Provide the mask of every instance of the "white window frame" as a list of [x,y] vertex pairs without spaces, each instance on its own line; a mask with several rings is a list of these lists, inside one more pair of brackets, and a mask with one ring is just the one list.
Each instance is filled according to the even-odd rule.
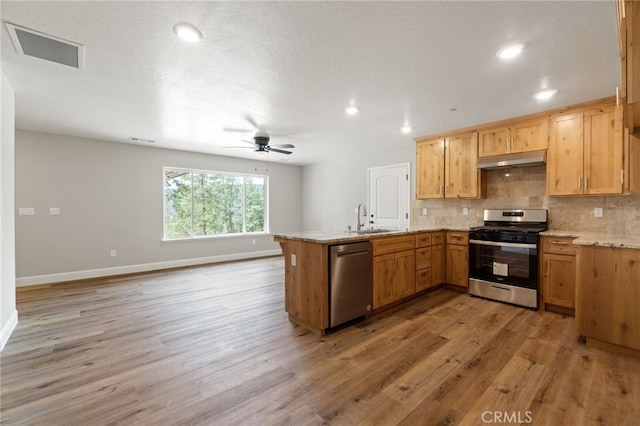
[[[245,236],[269,234],[269,176],[261,174],[240,173],[234,172],[225,172],[221,171],[164,166],[162,170],[162,229],[163,241],[179,241],[209,239],[234,238]],[[255,232],[246,232],[246,180],[243,180],[242,191],[243,231],[240,233],[205,235],[193,235],[194,222],[193,212],[194,208],[193,189],[193,179],[191,179],[191,235],[179,237],[167,237],[165,233],[166,229],[166,208],[165,185],[164,181],[167,171],[172,171],[189,173],[194,174],[211,174],[234,177],[251,178],[259,177],[264,179],[264,227],[263,231]]]

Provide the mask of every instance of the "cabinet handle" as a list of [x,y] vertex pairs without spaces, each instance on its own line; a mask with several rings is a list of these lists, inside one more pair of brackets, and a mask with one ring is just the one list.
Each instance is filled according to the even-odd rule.
[[584,189],[586,190],[588,187],[588,177],[585,177],[585,184]]
[[616,106],[619,107],[620,105],[620,100],[619,87],[616,87]]
[[545,260],[545,264],[544,269],[545,270],[544,275],[546,278],[548,275],[548,260]]
[[562,241],[552,241],[552,244],[561,245],[568,245],[568,242]]
[[578,177],[578,189],[582,189],[582,177]]
[[623,184],[624,184],[624,169],[621,169],[620,172],[620,183]]

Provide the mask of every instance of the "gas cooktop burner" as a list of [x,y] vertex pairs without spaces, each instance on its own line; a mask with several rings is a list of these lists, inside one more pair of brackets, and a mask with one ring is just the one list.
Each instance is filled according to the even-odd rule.
[[480,226],[471,228],[471,231],[482,231],[507,232],[530,233],[539,233],[544,231],[547,229],[546,226],[534,226],[527,224],[522,224],[520,225],[504,225],[484,226]]

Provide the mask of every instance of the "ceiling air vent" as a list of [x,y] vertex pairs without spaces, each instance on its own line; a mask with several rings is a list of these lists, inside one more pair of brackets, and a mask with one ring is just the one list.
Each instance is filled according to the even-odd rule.
[[75,68],[80,69],[84,69],[84,46],[55,37],[41,33],[25,28],[16,26],[9,23],[5,23],[15,48],[18,53],[50,61]]

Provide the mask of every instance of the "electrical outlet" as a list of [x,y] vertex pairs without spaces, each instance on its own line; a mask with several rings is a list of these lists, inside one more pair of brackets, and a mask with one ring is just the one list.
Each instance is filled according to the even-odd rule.
[[464,216],[468,216],[469,214],[469,209],[466,207],[464,207],[463,210],[463,214]]
[[19,208],[18,213],[19,216],[32,216],[36,213],[35,212],[34,208]]
[[115,249],[112,249],[110,252],[110,256],[112,257],[116,257],[117,254]]
[[595,207],[597,208],[594,208],[594,217],[598,218],[602,218],[603,216],[603,208],[599,207]]
[[252,244],[255,245],[256,244],[256,240],[254,239],[252,239]]
[[51,207],[53,208],[49,208],[49,215],[60,215],[60,208],[55,208]]
[[422,208],[422,215],[425,216],[427,215],[427,208]]
[[296,266],[296,256],[297,255],[293,254],[291,256],[291,266]]

